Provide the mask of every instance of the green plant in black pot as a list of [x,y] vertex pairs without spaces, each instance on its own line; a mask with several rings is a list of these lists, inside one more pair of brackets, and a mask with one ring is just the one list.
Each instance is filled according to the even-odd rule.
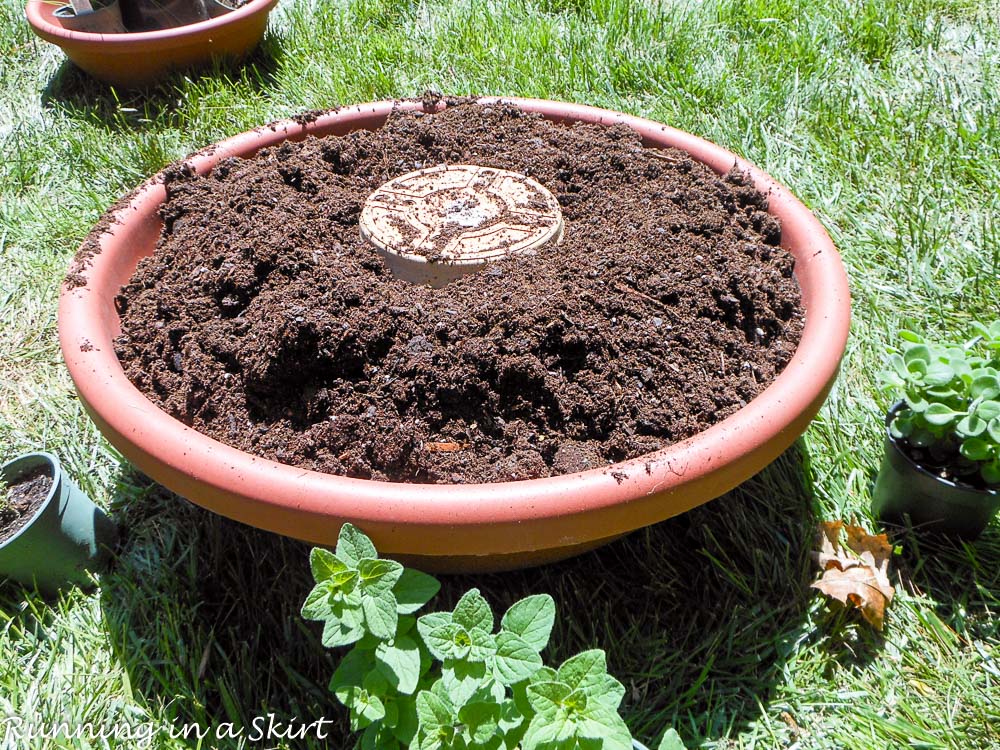
[[899,400],[887,413],[886,453],[874,489],[873,511],[884,521],[898,522],[907,514],[914,525],[975,539],[1000,507],[1000,320],[988,325],[974,323],[975,335],[963,343],[931,343],[912,331],[901,331],[899,347],[889,355],[889,367],[879,375],[883,389]]
[[[356,528],[345,523],[335,552],[314,548],[309,561],[316,584],[302,608],[303,618],[324,622],[322,642],[326,647],[350,647],[333,676],[329,687],[349,711],[351,728],[360,735],[355,747],[370,750],[646,750],[633,739],[618,710],[626,691],[622,684],[607,673],[604,651],[597,649],[581,652],[555,668],[544,665],[542,656],[555,620],[555,602],[546,594],[531,596],[512,605],[497,624],[491,607],[476,588],[467,592],[452,610],[417,615],[440,589],[436,579],[390,560],[379,559],[371,540]],[[684,750],[679,737],[672,728],[661,739],[660,750]]]

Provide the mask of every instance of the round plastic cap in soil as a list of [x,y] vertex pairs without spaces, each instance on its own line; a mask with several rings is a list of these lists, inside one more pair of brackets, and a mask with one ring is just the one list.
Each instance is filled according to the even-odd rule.
[[442,165],[402,175],[384,184],[366,199],[359,222],[361,235],[377,249],[396,276],[414,283],[440,287],[463,275],[481,270],[488,263],[505,257],[535,253],[562,237],[563,221],[559,205],[554,196],[538,182],[524,175],[506,170],[472,165]]
[[[104,435],[141,471],[183,497],[229,518],[316,544],[334,545],[343,522],[350,522],[366,532],[381,551],[428,570],[503,570],[565,558],[686,511],[724,493],[761,471],[801,435],[822,405],[836,377],[846,344],[850,319],[850,297],[844,266],[824,227],[791,192],[760,169],[717,145],[654,121],[587,106],[540,100],[487,98],[482,103],[502,101],[556,122],[631,127],[648,147],[681,149],[722,176],[734,167],[749,174],[756,188],[768,196],[768,212],[782,223],[782,245],[793,255],[806,320],[798,347],[780,375],[755,399],[711,428],[652,453],[606,467],[548,478],[487,484],[424,485],[364,480],[320,473],[268,460],[223,444],[174,419],[146,398],[126,377],[113,347],[121,327],[114,300],[142,258],[154,253],[163,224],[159,212],[166,196],[162,178],[152,178],[119,206],[105,230],[87,243],[59,300],[59,329],[62,352],[83,403]],[[421,102],[386,101],[341,108],[306,123],[288,120],[229,138],[188,158],[187,165],[202,175],[230,156],[248,158],[260,150],[311,136],[341,136],[359,129],[378,130],[395,111],[421,111]]]

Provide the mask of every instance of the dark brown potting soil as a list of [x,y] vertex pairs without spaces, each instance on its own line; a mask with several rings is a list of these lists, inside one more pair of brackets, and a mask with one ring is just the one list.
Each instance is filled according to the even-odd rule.
[[45,501],[52,484],[52,478],[48,469],[42,466],[27,473],[8,486],[5,494],[0,487],[0,545],[16,534],[34,515]]
[[[129,378],[150,398],[179,420],[231,446],[282,462],[341,475],[412,482],[493,482],[568,473],[636,457],[693,435],[732,414],[766,387],[790,359],[804,324],[791,256],[779,246],[780,226],[766,211],[768,200],[735,171],[721,178],[680,151],[651,152],[628,127],[559,126],[511,107],[464,104],[437,114],[395,114],[384,128],[267,149],[251,160],[227,159],[202,178],[179,166],[168,171],[163,233],[155,254],[144,260],[117,300],[123,327],[115,348]],[[441,163],[467,163],[512,170],[535,178],[557,197],[566,220],[564,241],[531,257],[508,259],[436,290],[397,280],[359,235],[358,218],[367,195],[394,176]]]

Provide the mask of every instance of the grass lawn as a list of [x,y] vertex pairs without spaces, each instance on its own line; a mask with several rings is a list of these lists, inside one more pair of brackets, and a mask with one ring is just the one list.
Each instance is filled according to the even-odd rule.
[[[625,716],[634,734],[652,744],[669,724],[692,746],[711,748],[1000,748],[1000,525],[996,521],[976,545],[904,537],[893,566],[898,592],[881,635],[809,590],[812,528],[819,519],[858,518],[870,526],[870,486],[881,456],[880,425],[885,405],[874,380],[893,332],[905,324],[931,334],[965,330],[971,319],[999,317],[1000,283],[1000,6],[977,0],[646,0],[282,0],[265,43],[247,68],[174,79],[141,95],[111,91],[88,80],[28,30],[20,0],[0,1],[0,456],[41,447],[58,454],[88,493],[118,516],[127,537],[121,557],[96,593],[71,592],[49,604],[8,585],[0,594],[0,715],[38,722],[241,723],[272,711],[279,720],[337,719],[333,741],[275,741],[267,747],[350,747],[342,710],[325,688],[337,659],[320,647],[318,630],[297,617],[310,583],[306,546],[239,526],[194,507],[135,474],[102,439],[77,402],[55,340],[59,283],[77,246],[108,205],[163,165],[219,138],[301,110],[437,91],[537,96],[594,104],[650,117],[706,137],[747,157],[788,185],[822,219],[847,262],[855,305],[852,337],[838,387],[803,439],[770,469],[725,497],[582,558],[530,573],[451,579],[439,597],[448,606],[475,584],[500,608],[522,594],[550,591],[560,607],[550,662],[594,645],[608,650],[609,668],[626,685]],[[138,747],[135,741],[38,741],[28,747]],[[159,734],[152,747],[241,747],[238,741],[181,742]]]

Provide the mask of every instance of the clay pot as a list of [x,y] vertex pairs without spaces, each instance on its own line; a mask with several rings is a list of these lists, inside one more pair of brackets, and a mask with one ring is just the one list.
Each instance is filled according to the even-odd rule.
[[53,12],[53,16],[63,28],[73,31],[95,33],[125,33],[126,29],[123,22],[119,0],[114,1],[102,7],[95,8],[92,12],[77,14],[71,5],[57,7]]
[[117,538],[116,526],[66,475],[56,457],[47,453],[32,453],[20,457],[4,465],[1,471],[6,483],[11,484],[27,473],[40,467],[47,467],[52,483],[44,503],[16,534],[0,545],[0,579],[8,578],[49,595],[68,585],[88,586],[90,582],[87,572],[98,572],[105,567]]
[[902,526],[907,515],[913,527],[954,535],[971,540],[977,538],[1000,509],[1000,491],[974,488],[942,478],[911,459],[891,434],[888,427],[897,412],[905,405],[900,401],[887,413],[884,456],[873,492],[872,510],[875,516],[885,523]]
[[[111,343],[121,330],[113,300],[142,257],[152,254],[162,226],[158,211],[166,192],[156,177],[136,192],[99,239],[101,250],[76,277],[79,285],[63,289],[59,317],[61,348],[82,401],[104,435],[140,470],[175,492],[222,515],[281,534],[324,545],[334,545],[342,523],[349,521],[368,533],[380,550],[426,570],[501,570],[565,558],[606,543],[630,531],[674,516],[729,491],[773,461],[803,432],[824,401],[835,378],[848,336],[850,300],[844,267],[830,239],[816,218],[785,188],[757,168],[720,147],[659,123],[597,108],[541,100],[504,99],[526,110],[563,123],[624,124],[639,132],[648,146],[680,148],[722,175],[736,165],[750,173],[758,189],[769,194],[770,212],[783,223],[782,242],[794,256],[806,320],[801,342],[787,367],[763,393],[730,417],[700,434],[651,454],[600,469],[549,478],[492,484],[422,485],[360,480],[308,471],[247,454],[202,435],[164,413],[137,390],[124,375]],[[189,158],[187,164],[201,174],[230,156],[246,156],[286,141],[381,127],[393,109],[420,110],[419,102],[382,102],[342,108],[305,124],[289,120],[232,137]]]
[[149,84],[171,72],[207,63],[214,57],[238,59],[244,57],[258,44],[266,29],[268,15],[278,0],[251,0],[243,7],[207,20],[173,28],[110,35],[65,29],[54,16],[55,7],[42,0],[27,0],[26,14],[33,31],[41,38],[61,47],[69,59],[95,78],[125,88],[133,88]]

